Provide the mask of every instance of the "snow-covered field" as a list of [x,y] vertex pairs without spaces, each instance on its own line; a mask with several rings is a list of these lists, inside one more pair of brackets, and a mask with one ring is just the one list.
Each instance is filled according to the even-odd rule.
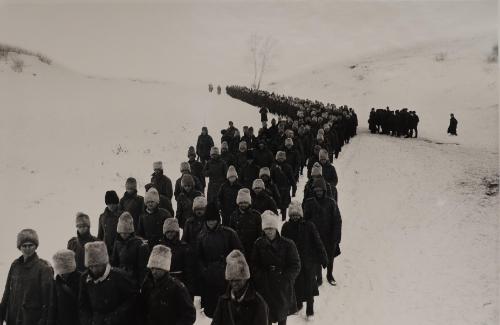
[[[0,204],[3,214],[0,238],[0,292],[11,261],[19,254],[15,247],[15,236],[24,226],[37,229],[41,238],[40,255],[48,260],[74,233],[74,214],[81,210],[91,214],[94,233],[106,190],[113,189],[122,194],[126,177],[135,176],[141,187],[149,180],[152,161],[163,160],[169,177],[177,179],[179,165],[204,124],[216,140],[220,130],[232,119],[237,126],[260,124],[256,109],[230,98],[207,93],[207,82],[249,84],[252,73],[247,42],[252,32],[278,39],[272,67],[265,77],[264,88],[292,95],[354,106],[360,119],[360,135],[347,145],[335,163],[339,176],[339,199],[344,222],[342,252],[335,265],[337,288],[323,286],[316,304],[316,324],[497,324],[499,320],[499,245],[498,188],[489,184],[498,182],[498,65],[485,61],[497,39],[497,2],[417,3],[304,2],[208,3],[46,5],[0,5],[0,41],[42,52],[55,61],[49,66],[32,57],[21,56],[25,66],[20,74],[10,68],[15,55],[0,60]],[[368,113],[371,107],[409,107],[420,115],[419,139],[399,139],[366,133]],[[445,131],[451,111],[459,119],[458,137],[449,138]],[[290,324],[302,324],[301,316],[292,316]],[[202,315],[196,324],[209,324]]]

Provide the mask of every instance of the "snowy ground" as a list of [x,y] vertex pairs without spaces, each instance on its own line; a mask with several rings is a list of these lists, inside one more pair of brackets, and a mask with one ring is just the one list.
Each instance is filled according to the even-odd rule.
[[[282,93],[350,105],[358,111],[361,134],[345,147],[338,162],[340,206],[344,221],[342,251],[335,268],[338,287],[322,287],[316,306],[316,324],[498,324],[499,316],[498,196],[489,184],[498,180],[498,66],[485,60],[496,40],[497,2],[464,3],[296,3],[288,4],[152,4],[146,5],[0,6],[0,41],[41,51],[55,60],[51,67],[27,56],[23,73],[11,71],[12,57],[0,60],[0,153],[0,203],[5,217],[0,233],[0,291],[12,259],[19,254],[14,246],[16,233],[23,227],[37,228],[41,238],[40,255],[47,259],[74,234],[74,214],[81,209],[91,215],[94,234],[105,191],[113,188],[122,194],[126,177],[135,176],[141,187],[149,180],[152,161],[163,160],[169,177],[177,179],[179,165],[204,124],[216,140],[229,119],[237,125],[260,125],[257,110],[224,95],[208,94],[207,82],[248,83],[249,69],[245,49],[250,32],[270,33],[279,40],[274,67],[270,72],[265,87]],[[420,139],[399,139],[365,133],[369,108],[386,106],[414,108],[420,115]],[[449,138],[445,133],[450,111],[459,119],[458,137]],[[301,324],[304,320],[294,315],[289,324]],[[435,60],[439,53],[446,53],[444,61]],[[209,324],[201,315],[197,324]]]

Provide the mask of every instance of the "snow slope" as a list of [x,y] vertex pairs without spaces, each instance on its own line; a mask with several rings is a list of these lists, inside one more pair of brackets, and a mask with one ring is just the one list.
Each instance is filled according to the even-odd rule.
[[[74,212],[82,210],[91,215],[94,234],[105,191],[114,188],[121,196],[126,178],[135,175],[141,188],[149,179],[152,161],[163,160],[168,175],[174,180],[189,145],[193,144],[202,125],[207,125],[216,142],[229,119],[239,126],[260,124],[256,109],[227,97],[207,93],[207,82],[249,82],[245,45],[250,32],[268,33],[280,39],[274,69],[270,70],[267,88],[292,95],[351,105],[359,114],[361,134],[345,147],[336,165],[339,176],[339,199],[344,222],[342,252],[335,267],[337,288],[323,286],[316,304],[316,324],[498,324],[499,316],[498,196],[489,184],[498,180],[498,65],[484,62],[496,39],[497,2],[465,3],[373,3],[213,4],[34,6],[0,7],[0,40],[48,54],[56,62],[50,67],[31,57],[22,56],[26,66],[21,74],[11,70],[12,57],[0,61],[1,116],[0,123],[0,205],[5,216],[0,235],[0,286],[4,283],[10,262],[19,254],[14,246],[16,233],[23,227],[37,228],[41,238],[40,255],[48,260],[74,233]],[[365,133],[369,108],[386,106],[414,108],[420,114],[420,139],[397,139]],[[449,113],[454,111],[459,121],[459,138],[445,136]],[[289,324],[302,324],[302,317],[293,315]],[[444,62],[435,60],[438,53],[446,53]],[[196,324],[209,324],[201,314]]]

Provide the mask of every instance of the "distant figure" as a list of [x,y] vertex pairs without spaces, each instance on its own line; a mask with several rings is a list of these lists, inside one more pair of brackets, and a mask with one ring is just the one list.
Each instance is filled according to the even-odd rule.
[[262,107],[259,112],[261,116],[261,122],[266,122],[268,121],[268,117],[267,116],[268,112],[267,108],[263,107]]
[[450,114],[450,122],[447,133],[451,135],[457,136],[457,133],[456,133],[458,121],[455,119],[454,114]]
[[219,84],[217,87],[217,94],[220,95],[221,93],[221,87]]
[[211,82],[208,87],[210,93],[212,93],[213,89],[213,85]]

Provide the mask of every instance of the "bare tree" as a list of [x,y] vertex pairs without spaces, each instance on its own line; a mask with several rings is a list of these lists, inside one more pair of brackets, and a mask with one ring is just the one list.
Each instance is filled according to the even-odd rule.
[[252,88],[259,90],[263,79],[263,76],[268,69],[276,42],[274,39],[269,36],[264,39],[260,36],[255,33],[250,36],[250,51],[252,56],[252,60],[254,73],[252,85]]

